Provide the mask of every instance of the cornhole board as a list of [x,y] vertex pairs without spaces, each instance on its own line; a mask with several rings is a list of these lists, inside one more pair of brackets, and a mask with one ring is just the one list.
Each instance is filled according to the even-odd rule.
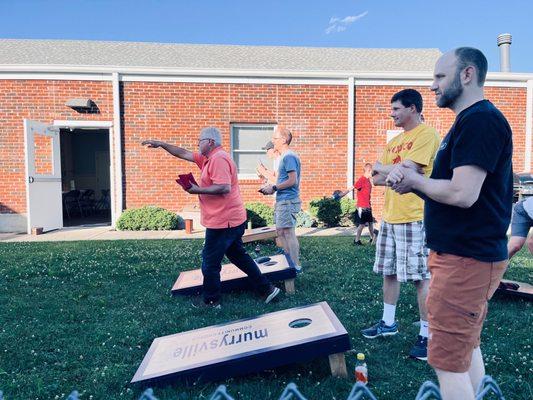
[[350,340],[346,330],[326,302],[314,304],[270,313],[255,317],[156,338],[152,343],[149,349],[131,382],[150,381],[164,379],[182,379],[187,382],[208,381],[261,371],[288,364],[301,363],[320,357],[329,356],[331,372],[335,376],[348,377],[343,353],[350,350]]
[[515,281],[507,280],[502,280],[497,290],[497,292],[501,294],[508,295],[523,297],[532,301],[533,297],[533,286],[527,283]]
[[259,228],[249,229],[245,230],[245,232],[242,237],[243,244],[249,242],[263,240],[277,237],[276,227],[261,227]]
[[[296,275],[296,268],[290,267],[284,255],[269,256],[270,261],[257,264],[261,271],[271,282],[284,281],[286,292],[292,295],[295,291],[294,282]],[[200,269],[181,272],[171,290],[172,295],[181,294],[186,295],[197,294],[201,292],[203,281],[203,276]],[[233,264],[223,264],[221,270],[221,287],[223,291],[238,289],[249,287],[249,282],[246,274]]]

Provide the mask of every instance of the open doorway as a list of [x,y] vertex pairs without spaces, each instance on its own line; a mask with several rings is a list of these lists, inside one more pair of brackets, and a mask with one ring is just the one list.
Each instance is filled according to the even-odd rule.
[[60,130],[62,199],[63,211],[63,226],[111,225],[110,169],[109,129],[66,128]]

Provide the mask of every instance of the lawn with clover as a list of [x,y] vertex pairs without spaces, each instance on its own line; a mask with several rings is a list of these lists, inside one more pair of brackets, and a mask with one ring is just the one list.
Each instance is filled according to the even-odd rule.
[[[302,263],[306,272],[297,278],[295,296],[282,295],[280,301],[265,306],[252,292],[239,291],[223,295],[222,310],[192,308],[190,297],[170,297],[170,289],[180,271],[196,268],[200,265],[201,240],[160,240],[36,243],[0,243],[0,387],[6,399],[64,399],[74,388],[80,392],[80,399],[137,399],[146,386],[129,383],[154,338],[162,336],[326,300],[349,333],[354,351],[366,353],[369,372],[369,386],[378,399],[414,399],[418,389],[425,380],[437,380],[427,363],[406,358],[419,330],[412,323],[418,319],[414,287],[403,285],[397,316],[400,326],[400,334],[384,339],[367,340],[361,337],[359,331],[382,316],[381,279],[370,271],[375,253],[371,246],[354,247],[350,237],[301,238]],[[525,300],[496,295],[492,301],[482,337],[482,345],[488,373],[498,382],[507,399],[529,399],[533,398],[532,303]],[[186,386],[177,381],[153,387],[158,399],[207,399],[219,384],[225,384],[234,399],[277,399],[288,382],[294,382],[308,399],[346,399],[354,381],[331,378],[327,357],[304,364],[292,365],[223,381]],[[533,283],[533,257],[523,249],[513,260],[506,278]],[[273,242],[262,242],[260,255],[269,255],[275,251]],[[355,362],[355,353],[348,353],[346,359],[351,378]],[[255,243],[247,248],[253,253]]]

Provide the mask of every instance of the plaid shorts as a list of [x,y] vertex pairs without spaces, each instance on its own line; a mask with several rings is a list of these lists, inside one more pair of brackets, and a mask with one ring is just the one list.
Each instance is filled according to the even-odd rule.
[[428,250],[426,244],[425,229],[422,221],[398,224],[392,224],[382,221],[376,244],[376,250],[375,263],[373,269],[375,273],[386,275],[396,275],[399,282],[415,281],[431,279],[427,266]]

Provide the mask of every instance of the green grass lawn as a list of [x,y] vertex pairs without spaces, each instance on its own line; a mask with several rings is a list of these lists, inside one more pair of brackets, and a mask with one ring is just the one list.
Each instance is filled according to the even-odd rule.
[[[327,301],[349,333],[353,350],[366,353],[369,371],[370,387],[379,399],[413,399],[423,380],[437,380],[427,363],[407,359],[407,354],[419,330],[412,324],[418,317],[414,287],[407,285],[403,287],[397,314],[400,325],[400,334],[386,339],[367,340],[360,336],[359,331],[382,316],[381,279],[371,272],[374,254],[370,246],[353,248],[350,237],[332,238],[301,238],[301,244],[305,273],[296,280],[297,293],[267,306],[249,292],[234,292],[223,296],[223,310],[191,309],[189,297],[170,297],[170,289],[180,271],[199,267],[202,240],[178,240],[36,243],[0,243],[0,387],[6,399],[63,399],[75,388],[81,393],[81,399],[137,399],[146,386],[128,384],[154,338],[161,336],[316,302]],[[507,399],[532,399],[532,384],[533,360],[531,348],[532,304],[526,300],[496,296],[492,301],[482,338],[487,370],[499,383]],[[227,385],[229,393],[237,399],[277,399],[288,382],[293,381],[309,399],[345,399],[355,381],[331,378],[326,357],[305,364],[293,365],[224,381],[186,387],[179,382],[153,387],[159,399],[186,399],[207,398],[221,382]],[[514,258],[506,278],[533,282],[533,258],[523,250]],[[352,375],[356,356],[350,353],[346,356],[349,371]],[[268,255],[274,248],[271,242],[261,245],[261,254]]]

